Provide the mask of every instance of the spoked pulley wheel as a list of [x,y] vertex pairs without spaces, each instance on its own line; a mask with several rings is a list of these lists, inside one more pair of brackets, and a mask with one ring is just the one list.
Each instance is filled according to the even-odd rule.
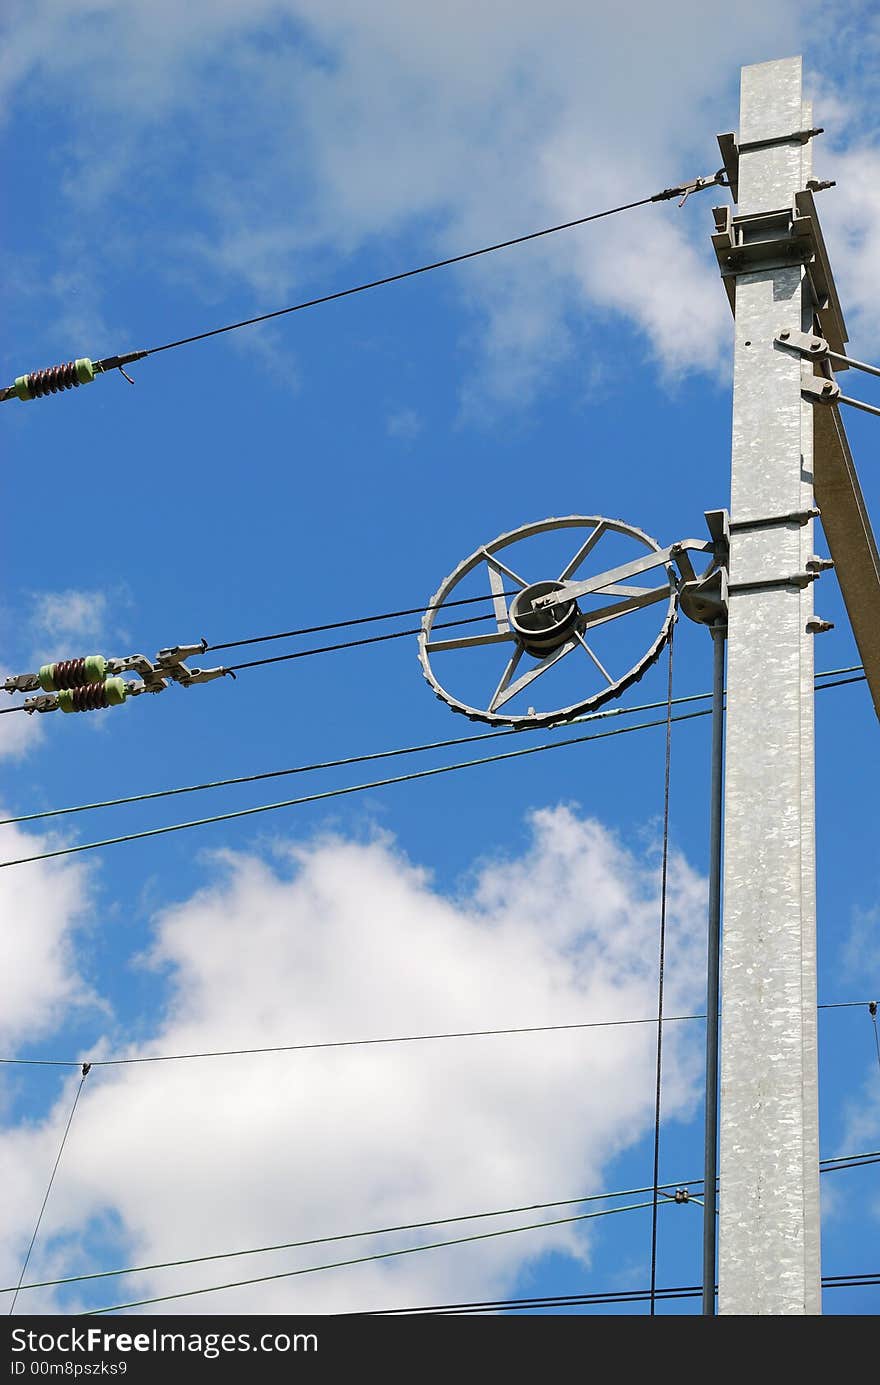
[[[638,680],[657,658],[668,639],[676,614],[677,576],[669,552],[642,531],[622,521],[598,516],[550,518],[501,535],[469,556],[442,583],[426,610],[419,639],[419,655],[424,675],[440,699],[469,718],[498,725],[539,726],[564,721],[601,706]],[[481,590],[485,595],[489,616],[475,616]],[[474,634],[462,627],[482,620],[489,628]],[[456,624],[462,632],[445,633]]]

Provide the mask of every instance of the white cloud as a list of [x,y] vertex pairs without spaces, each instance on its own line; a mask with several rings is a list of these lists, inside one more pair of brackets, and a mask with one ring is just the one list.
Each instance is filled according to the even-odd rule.
[[[841,1147],[842,1151],[855,1153],[877,1149],[880,1142],[880,1085],[876,1069],[872,1062],[871,1068],[857,1095],[849,1099],[844,1111],[844,1131]],[[862,1205],[863,1210],[868,1209],[874,1218],[880,1220],[880,1197],[875,1193],[870,1199],[866,1197]]]
[[[92,892],[86,868],[80,862],[50,861],[0,870],[0,916],[5,922],[0,934],[0,1041],[6,1053],[25,1039],[31,1042],[55,1030],[63,1014],[73,1006],[93,1003],[94,998],[79,975],[74,952],[74,933],[85,924],[92,905]],[[49,837],[36,837],[16,826],[0,827],[0,858],[8,860],[34,853],[42,843],[52,843]]]
[[119,620],[119,613],[132,604],[130,595],[125,585],[117,585],[109,590],[68,588],[63,590],[33,591],[29,594],[29,612],[22,625],[18,643],[30,645],[27,657],[32,665],[98,652],[113,656],[133,652],[128,649],[107,647],[110,642],[128,642],[131,637]]
[[830,254],[852,343],[853,354],[880,350],[880,149],[862,146],[831,157],[827,165],[838,186],[820,196],[820,214],[826,228]]
[[[95,1220],[116,1230],[99,1254],[103,1263],[154,1261],[351,1231],[599,1191],[612,1156],[644,1135],[652,1114],[654,1029],[649,1026],[420,1043],[94,1070],[88,1080],[32,1267],[33,1276],[95,1264],[83,1249]],[[444,894],[384,838],[363,845],[334,837],[281,850],[274,867],[251,855],[225,854],[213,884],[159,916],[152,963],[168,976],[167,1004],[151,1039],[130,1049],[132,1055],[650,1015],[656,1004],[657,860],[637,857],[601,825],[562,807],[533,815],[531,843],[518,860],[485,863],[456,898]],[[525,1265],[549,1248],[588,1259],[595,1233],[561,1228],[169,1304],[170,1311],[243,1312],[338,1311],[502,1293]],[[479,1223],[407,1237],[380,1238],[147,1275],[103,1287],[105,1303],[273,1272],[484,1229]],[[0,1184],[10,1195],[0,1273],[14,1274],[72,1097],[71,1085],[44,1124],[0,1137]],[[694,1004],[703,972],[696,941],[704,925],[704,882],[677,856],[671,871],[669,1007]],[[691,1113],[699,1080],[700,1032],[683,1025],[669,1028],[664,1106],[668,1119]],[[19,1302],[19,1311],[46,1310],[54,1300],[34,1294]]]
[[[18,712],[0,716],[0,759],[16,760],[29,753],[42,741],[44,733],[44,724],[40,715]],[[0,669],[0,685],[9,675],[9,670]],[[22,695],[14,693],[17,702],[22,701]]]
[[875,985],[880,975],[880,908],[874,907],[866,909],[854,908],[850,932],[845,944],[843,958],[845,969],[857,982],[862,991]]
[[52,651],[48,658],[64,658],[58,646],[66,646],[71,641],[97,641],[104,637],[107,621],[107,598],[105,592],[69,589],[63,591],[34,594],[31,619],[32,637],[37,642],[41,642]]

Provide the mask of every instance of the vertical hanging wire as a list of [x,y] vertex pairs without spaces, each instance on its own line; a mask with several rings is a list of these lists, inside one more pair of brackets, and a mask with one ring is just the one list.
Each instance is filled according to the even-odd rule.
[[49,1181],[21,1270],[19,1278],[9,1310],[9,1316],[13,1314],[19,1292],[21,1288],[31,1255],[59,1165],[84,1083],[91,1066],[89,1063],[83,1063],[81,1076]]
[[707,946],[706,1059],[704,1122],[704,1176],[705,1204],[703,1218],[703,1282],[702,1315],[714,1316],[716,1308],[717,1211],[718,1099],[721,905],[722,883],[724,708],[726,622],[717,618],[711,628],[713,644],[713,714],[710,789],[710,832]]
[[869,1012],[873,1025],[875,1044],[878,1062],[878,1066],[880,1066],[880,1032],[878,1032],[878,1023],[877,1019],[878,1005],[876,1001],[871,1001],[869,1004]]
[[661,887],[660,932],[658,974],[658,996],[656,1074],[654,1120],[652,1226],[651,1234],[650,1315],[656,1316],[657,1291],[656,1287],[658,1226],[657,1216],[660,1197],[659,1174],[662,1062],[662,1038],[667,905],[671,747],[674,631],[678,613],[670,628],[667,687],[666,730]]

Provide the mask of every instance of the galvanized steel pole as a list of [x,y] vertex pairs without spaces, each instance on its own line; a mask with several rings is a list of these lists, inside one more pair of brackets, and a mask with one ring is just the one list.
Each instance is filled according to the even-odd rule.
[[811,176],[811,111],[803,101],[800,58],[748,66],[742,71],[735,251],[726,262],[736,290],[724,827],[725,851],[720,1130],[719,1300],[720,1314],[815,1314],[820,1312],[815,916],[813,638],[805,629],[813,609],[807,562],[813,550],[812,523],[783,518],[812,509],[812,409],[801,398],[802,361],[773,348],[779,330],[812,331],[814,305],[791,227],[793,199]]

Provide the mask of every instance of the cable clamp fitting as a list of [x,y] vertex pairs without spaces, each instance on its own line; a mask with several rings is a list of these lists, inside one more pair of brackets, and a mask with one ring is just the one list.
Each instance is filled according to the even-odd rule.
[[207,682],[228,675],[235,678],[235,674],[224,666],[212,669],[188,668],[185,659],[204,652],[209,644],[203,637],[198,644],[180,645],[160,649],[156,657],[156,665],[165,674],[184,687]]
[[18,692],[36,692],[40,687],[39,675],[33,674],[21,674],[8,677],[3,682],[3,690],[11,694]]
[[651,198],[651,202],[670,200],[675,197],[681,198],[678,204],[681,208],[690,196],[711,186],[728,186],[725,174],[725,168],[720,168],[714,175],[702,176],[676,186],[665,189]]
[[158,693],[166,689],[171,681],[187,687],[228,675],[234,678],[234,672],[224,667],[211,669],[189,668],[185,659],[204,652],[207,647],[207,642],[204,638],[197,643],[171,646],[159,650],[153,661],[141,653],[107,661],[108,670],[113,673],[134,672],[143,680],[132,695],[148,692]]

